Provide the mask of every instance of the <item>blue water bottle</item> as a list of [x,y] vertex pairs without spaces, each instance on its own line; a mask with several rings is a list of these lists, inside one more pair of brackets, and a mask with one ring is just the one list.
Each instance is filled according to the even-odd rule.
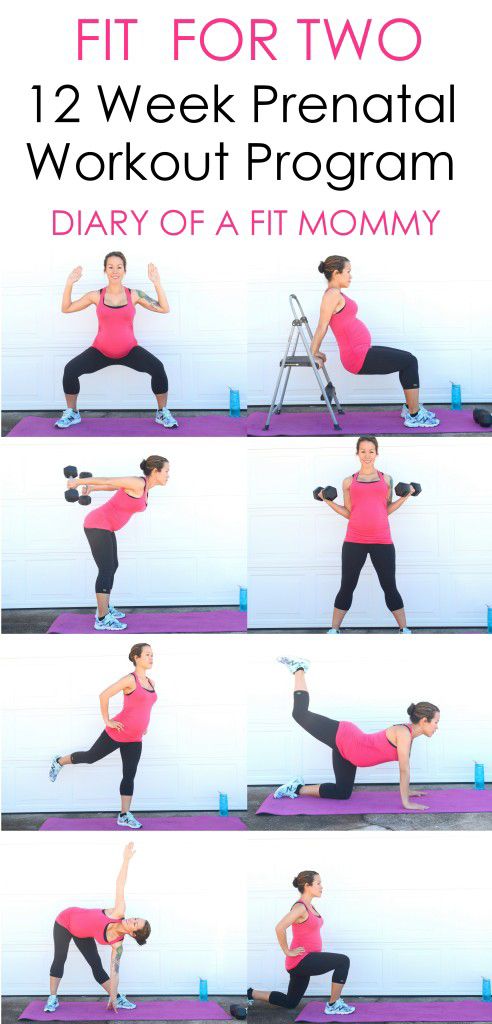
[[245,612],[247,611],[247,588],[239,586],[239,607],[240,611]]
[[461,410],[462,405],[461,402],[461,387],[459,384],[451,383],[451,406],[452,410]]
[[199,1000],[203,1002],[208,1000],[208,983],[206,979],[199,978]]
[[474,771],[474,785],[476,790],[485,790],[484,768],[484,764],[475,762]]
[[492,634],[492,606],[487,606],[487,633]]
[[234,418],[239,418],[241,410],[240,409],[240,395],[239,390],[229,388],[230,396],[229,394],[230,416]]
[[226,793],[219,793],[219,815],[224,817],[228,816],[229,812],[228,803],[228,797]]
[[491,981],[487,978],[482,978],[482,997],[483,1001],[490,1002],[492,1001],[491,986]]

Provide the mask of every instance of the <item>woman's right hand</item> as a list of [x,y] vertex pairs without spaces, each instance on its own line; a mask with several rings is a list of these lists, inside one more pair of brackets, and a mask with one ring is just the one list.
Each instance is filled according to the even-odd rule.
[[72,285],[79,281],[82,275],[82,267],[78,266],[69,274],[67,280],[67,284]]
[[109,720],[106,722],[106,726],[111,728],[117,731],[123,731],[125,727],[124,726],[120,721],[116,720]]
[[118,1012],[117,1001],[117,996],[113,997],[109,996],[107,1003],[107,1009],[111,1009],[116,1013]]
[[321,363],[322,364],[326,363],[326,358],[327,358],[325,354],[319,351],[318,351],[314,357],[314,361],[318,365],[318,369]]
[[133,842],[129,842],[124,849],[124,859],[129,860],[134,856],[135,852],[135,845]]
[[287,950],[286,952],[286,956],[289,957],[289,956],[294,957],[305,953],[305,951],[304,947],[298,947],[296,948]]

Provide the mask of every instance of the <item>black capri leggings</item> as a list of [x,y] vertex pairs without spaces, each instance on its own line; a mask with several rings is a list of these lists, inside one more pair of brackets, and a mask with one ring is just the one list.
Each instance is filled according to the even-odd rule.
[[148,373],[151,377],[151,388],[154,394],[162,394],[168,392],[168,379],[162,362],[158,358],[141,346],[137,344],[126,356],[119,358],[108,357],[94,347],[89,347],[66,364],[63,377],[63,389],[65,394],[69,395],[80,394],[80,384],[79,377],[85,374],[90,374],[112,365],[123,365],[139,372]]
[[358,582],[360,574],[368,555],[373,565],[384,593],[385,601],[388,608],[392,612],[403,608],[403,600],[396,586],[396,557],[394,544],[365,544],[344,541],[342,548],[342,576],[340,588],[334,602],[335,608],[345,611],[349,610],[351,606],[354,592]]
[[398,372],[402,388],[406,390],[419,388],[419,374],[417,358],[411,353],[395,348],[375,345],[368,350],[362,368],[358,371],[358,375],[383,375]]
[[287,995],[273,990],[270,994],[269,1003],[289,1009],[293,1009],[297,1007],[308,987],[311,976],[319,975],[333,971],[333,982],[341,984],[346,983],[350,965],[350,958],[344,954],[316,952],[308,953],[298,965],[288,972],[290,977]]
[[50,971],[50,977],[62,978],[64,973],[64,967],[67,957],[70,943],[72,939],[90,967],[96,982],[102,985],[110,979],[104,969],[94,938],[79,938],[73,935],[64,927],[55,921],[53,930],[54,948],[54,956]]
[[103,731],[93,745],[88,751],[75,752],[71,754],[71,760],[73,764],[94,764],[119,748],[122,762],[123,773],[120,788],[120,795],[125,796],[132,796],[134,791],[134,781],[142,751],[142,742],[138,741],[121,743],[111,738],[106,731]]
[[336,783],[322,783],[319,788],[319,795],[323,798],[345,800],[349,799],[353,790],[357,767],[342,756],[336,745],[336,737],[339,725],[338,721],[309,711],[309,694],[305,691],[294,691],[293,719],[306,731],[315,738],[332,749],[332,762]]
[[98,569],[98,573],[95,584],[95,594],[101,593],[110,594],[113,586],[115,573],[118,567],[117,546],[116,536],[113,531],[99,528],[84,528],[85,533]]

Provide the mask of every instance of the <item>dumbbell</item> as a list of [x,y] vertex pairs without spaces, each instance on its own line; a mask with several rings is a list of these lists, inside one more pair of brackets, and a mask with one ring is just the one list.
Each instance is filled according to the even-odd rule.
[[492,425],[492,417],[491,413],[487,410],[483,408],[475,408],[473,411],[473,418],[476,423],[482,427],[486,428],[490,428]]
[[[70,503],[78,502],[82,505],[90,505],[92,498],[88,495],[79,495],[76,487],[66,490],[64,496],[66,501]],[[93,473],[87,472],[81,472],[79,475],[75,466],[66,466],[63,471],[64,475],[66,479],[75,479],[78,475],[80,479],[91,478]]]
[[413,487],[415,493],[411,496],[416,496],[421,493],[422,489],[420,484],[415,482],[411,482],[410,484],[399,482],[395,488],[395,494],[399,497],[404,497],[410,494],[410,488]]
[[234,1003],[230,1005],[229,1010],[231,1016],[238,1020],[246,1020],[248,1012],[246,1007],[242,1006],[242,1005]]
[[[337,496],[337,491],[336,487],[328,486],[324,488],[320,485],[314,489],[313,494],[314,499],[322,502],[323,498],[329,501],[334,501]],[[319,496],[321,491],[323,497]]]

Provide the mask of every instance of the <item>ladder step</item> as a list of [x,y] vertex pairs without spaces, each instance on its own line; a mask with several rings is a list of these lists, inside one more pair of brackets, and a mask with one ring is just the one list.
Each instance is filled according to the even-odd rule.
[[[311,367],[312,364],[307,356],[299,356],[289,356],[285,361],[285,366],[302,367]],[[283,360],[279,362],[279,366],[282,365]]]

